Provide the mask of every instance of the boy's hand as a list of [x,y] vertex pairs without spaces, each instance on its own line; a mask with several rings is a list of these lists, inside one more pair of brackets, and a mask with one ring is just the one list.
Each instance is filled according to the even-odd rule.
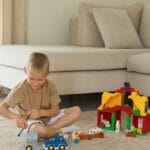
[[28,125],[26,120],[23,118],[19,116],[18,117],[17,116],[15,120],[17,125],[17,126],[21,128],[27,128]]
[[30,110],[27,114],[28,118],[31,119],[37,119],[41,117],[41,114],[39,109],[34,109]]

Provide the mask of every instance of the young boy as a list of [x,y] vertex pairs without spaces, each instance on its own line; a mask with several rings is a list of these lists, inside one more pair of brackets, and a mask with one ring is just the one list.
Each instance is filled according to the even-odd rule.
[[[61,101],[56,88],[54,84],[50,81],[46,79],[49,73],[49,61],[46,55],[36,52],[31,54],[26,66],[24,69],[26,75],[26,79],[14,87],[9,94],[0,105],[0,114],[7,118],[12,119],[16,122],[17,126],[21,128],[33,130],[38,133],[39,138],[48,138],[53,136],[57,133],[61,133],[72,132],[78,129],[73,123],[79,119],[81,111],[79,107],[77,106],[72,107],[62,110],[59,109],[59,104]],[[16,108],[17,113],[15,113],[8,108]]]

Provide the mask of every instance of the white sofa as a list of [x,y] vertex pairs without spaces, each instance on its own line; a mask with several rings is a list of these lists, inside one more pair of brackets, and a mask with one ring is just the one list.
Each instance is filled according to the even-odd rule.
[[[48,55],[50,59],[51,64],[50,66],[51,70],[51,74],[49,76],[56,84],[59,90],[60,94],[64,95],[65,94],[93,93],[98,92],[105,90],[113,90],[121,86],[126,79],[126,60],[129,55],[131,55],[143,52],[143,49],[110,49],[91,47],[69,46],[42,46],[20,45],[13,45],[9,46],[0,46],[0,84],[11,89],[21,80],[25,78],[24,71],[23,73],[23,68],[26,64],[27,59],[30,53],[34,51],[39,51],[44,53]],[[149,49],[145,49],[144,51],[149,51]]]
[[[85,93],[94,93],[101,92],[107,90],[112,91],[122,86],[124,81],[128,80],[127,77],[127,59],[132,55],[142,53],[150,53],[150,32],[149,30],[150,20],[147,16],[148,14],[147,10],[144,5],[139,4],[131,6],[121,7],[119,13],[124,16],[129,15],[123,13],[129,10],[129,14],[133,14],[132,19],[129,24],[131,27],[131,22],[134,21],[133,26],[131,31],[136,33],[136,38],[134,39],[136,42],[131,43],[130,34],[123,44],[123,48],[117,45],[114,46],[113,40],[109,40],[109,35],[104,32],[106,42],[102,34],[100,42],[98,41],[90,31],[96,31],[96,35],[100,36],[100,32],[97,27],[98,27],[99,22],[97,22],[92,30],[82,31],[79,25],[82,25],[82,30],[89,25],[84,26],[82,21],[86,19],[87,13],[91,15],[91,9],[89,12],[89,5],[83,3],[82,6],[86,6],[87,11],[80,15],[78,19],[71,19],[70,24],[70,37],[72,45],[60,46],[51,46],[29,45],[5,45],[0,47],[0,85],[12,89],[21,79],[22,81],[25,77],[23,70],[23,68],[25,65],[28,57],[31,52],[35,51],[39,51],[46,54],[49,58],[51,63],[50,67],[51,73],[48,78],[52,79],[56,84],[61,95],[65,95]],[[120,37],[115,36],[114,39],[117,39],[117,44],[121,44]],[[93,14],[96,17],[98,10],[94,10]],[[119,34],[123,32],[122,30]],[[126,18],[129,20],[129,17]],[[120,11],[123,9],[124,11]]]
[[134,87],[136,87],[140,93],[141,94],[146,95],[150,97],[150,66],[149,68],[150,60],[150,53],[144,53],[142,54],[137,54],[132,56],[128,58],[127,63],[127,79],[131,84]]

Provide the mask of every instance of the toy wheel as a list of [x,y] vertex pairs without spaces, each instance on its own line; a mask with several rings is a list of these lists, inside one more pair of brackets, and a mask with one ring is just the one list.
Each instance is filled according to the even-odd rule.
[[48,150],[55,150],[54,145],[53,147],[52,145],[48,147]]
[[32,150],[32,146],[31,145],[27,145],[29,146],[26,146],[26,150]]
[[59,148],[59,150],[65,150],[65,146],[64,145],[60,145]]

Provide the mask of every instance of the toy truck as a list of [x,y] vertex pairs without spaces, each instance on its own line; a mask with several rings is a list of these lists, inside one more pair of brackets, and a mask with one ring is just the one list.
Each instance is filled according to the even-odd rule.
[[24,136],[25,140],[25,143],[24,144],[25,150],[33,150],[37,148],[38,140],[38,136],[36,132],[32,131],[27,131],[25,134],[25,138]]
[[56,134],[54,138],[45,140],[43,144],[43,146],[44,150],[66,150],[70,147],[68,147],[68,143],[67,142],[61,134]]

